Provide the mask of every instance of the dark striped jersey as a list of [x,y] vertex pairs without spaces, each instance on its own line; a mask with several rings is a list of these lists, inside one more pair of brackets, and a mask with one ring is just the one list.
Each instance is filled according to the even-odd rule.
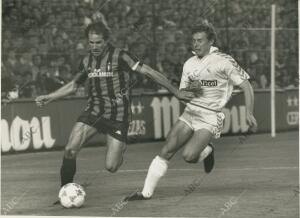
[[130,55],[126,52],[120,49],[116,48],[109,44],[103,52],[101,56],[95,57],[90,53],[82,59],[79,68],[79,72],[74,79],[77,84],[82,84],[87,80],[88,94],[88,103],[85,110],[96,116],[105,118],[106,119],[122,121],[129,121],[131,112],[130,107],[130,97],[129,92],[132,84],[130,84],[131,76],[131,72],[137,68],[140,63],[138,59]]

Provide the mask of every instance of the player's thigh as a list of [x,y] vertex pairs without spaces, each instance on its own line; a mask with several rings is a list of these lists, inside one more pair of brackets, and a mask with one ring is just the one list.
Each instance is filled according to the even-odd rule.
[[182,154],[183,154],[184,159],[188,162],[197,162],[200,154],[202,151],[212,139],[213,135],[209,130],[205,129],[201,129],[196,131],[195,131],[192,137],[186,143]]
[[126,149],[126,143],[111,136],[112,135],[107,134],[107,145],[106,158],[105,163],[106,161],[106,167],[108,170],[113,172],[117,170],[118,166],[119,167],[123,160],[123,155]]
[[66,151],[66,153],[76,153],[81,149],[82,145],[86,142],[97,133],[97,130],[95,128],[81,122],[76,122],[72,130],[67,144],[65,149]]
[[160,156],[168,160],[171,159],[174,154],[188,141],[193,134],[193,131],[191,127],[189,126],[184,122],[180,120],[178,120],[174,125],[169,133],[167,137],[166,143],[163,147],[160,153]]

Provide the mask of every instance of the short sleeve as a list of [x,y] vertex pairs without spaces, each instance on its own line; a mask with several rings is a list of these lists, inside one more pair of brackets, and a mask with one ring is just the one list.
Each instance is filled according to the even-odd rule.
[[183,89],[188,87],[190,83],[190,80],[188,76],[187,68],[186,64],[184,64],[183,69],[181,80],[180,84],[179,89]]
[[120,55],[121,59],[121,62],[120,63],[122,68],[128,68],[128,66],[131,70],[136,71],[139,66],[140,68],[143,64],[136,56],[132,55],[125,51],[122,51]]
[[87,77],[87,73],[85,69],[85,67],[83,61],[83,59],[80,63],[80,64],[78,68],[78,72],[76,74],[74,79],[75,83],[79,84],[80,85],[81,85],[86,81]]
[[233,58],[229,59],[228,59],[223,62],[223,65],[225,73],[228,77],[233,83],[235,85],[239,85],[246,80],[248,80],[250,77],[237,63]]

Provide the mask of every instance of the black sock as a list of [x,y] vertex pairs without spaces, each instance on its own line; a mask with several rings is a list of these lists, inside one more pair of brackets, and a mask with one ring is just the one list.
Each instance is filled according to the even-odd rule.
[[61,178],[61,186],[64,186],[65,184],[73,182],[73,179],[76,172],[76,159],[69,159],[64,157],[60,172]]

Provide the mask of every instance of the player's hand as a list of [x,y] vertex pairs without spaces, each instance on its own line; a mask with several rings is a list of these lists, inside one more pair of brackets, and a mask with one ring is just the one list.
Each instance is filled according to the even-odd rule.
[[180,90],[176,93],[176,97],[180,100],[185,101],[190,101],[194,98],[196,97],[194,93],[189,91]]
[[202,94],[201,83],[202,82],[200,82],[196,80],[196,81],[191,82],[189,86],[181,90],[186,91],[192,92],[194,93],[196,97],[198,97]]
[[38,96],[35,100],[36,103],[38,107],[41,107],[49,103],[54,100],[54,99],[49,96],[51,95],[41,95],[43,96]]
[[247,123],[249,126],[249,130],[252,132],[256,132],[257,130],[257,126],[258,128],[257,122],[255,118],[252,113],[247,113],[246,118]]

